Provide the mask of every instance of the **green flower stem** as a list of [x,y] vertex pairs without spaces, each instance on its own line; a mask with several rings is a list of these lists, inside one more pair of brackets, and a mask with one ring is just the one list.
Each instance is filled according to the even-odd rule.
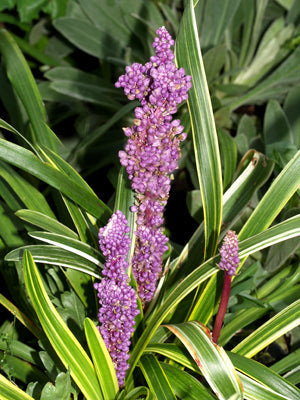
[[232,276],[227,273],[227,271],[224,271],[224,279],[222,295],[219,307],[214,326],[212,338],[214,343],[217,343],[219,337],[227,307],[231,288],[231,284]]

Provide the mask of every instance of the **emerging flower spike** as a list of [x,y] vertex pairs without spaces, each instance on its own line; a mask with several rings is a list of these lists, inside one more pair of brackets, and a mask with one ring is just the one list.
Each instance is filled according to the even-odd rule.
[[95,283],[94,286],[98,293],[100,308],[98,316],[100,324],[99,330],[101,334],[112,359],[115,368],[118,381],[120,387],[124,385],[125,373],[129,366],[127,361],[130,357],[128,353],[130,344],[130,337],[134,330],[135,318],[139,311],[137,308],[137,297],[133,288],[129,286],[129,280],[126,271],[128,264],[126,260],[130,246],[130,239],[128,235],[129,229],[127,221],[122,212],[118,210],[111,217],[107,225],[99,230],[99,240],[100,248],[106,259],[102,273],[105,276],[100,283]]
[[191,87],[191,76],[186,76],[183,68],[177,69],[174,63],[174,55],[170,48],[175,43],[165,28],[161,27],[157,31],[157,36],[154,40],[153,46],[155,53],[145,65],[135,63],[131,66],[126,67],[126,73],[119,78],[115,85],[118,88],[122,87],[129,100],[139,99],[141,106],[135,109],[135,118],[133,127],[124,128],[124,133],[129,138],[124,151],[119,151],[120,164],[125,166],[132,186],[136,193],[136,201],[131,210],[137,213],[136,247],[132,261],[132,267],[139,289],[139,295],[144,305],[152,299],[161,270],[163,253],[167,250],[167,238],[163,233],[163,214],[169,195],[171,183],[171,175],[178,166],[178,161],[181,156],[179,144],[187,137],[179,120],[173,120],[171,115],[177,112],[177,105],[188,98],[187,92]]
[[221,260],[219,266],[222,270],[226,271],[229,276],[235,275],[235,273],[240,261],[238,254],[239,249],[237,236],[234,231],[229,230],[224,238],[222,246],[220,250]]
[[230,294],[232,277],[235,273],[240,261],[238,254],[239,249],[238,244],[238,239],[234,231],[229,230],[224,238],[223,243],[220,250],[221,260],[219,264],[220,269],[224,270],[224,278],[222,294],[221,299],[214,326],[212,337],[214,343],[217,343],[220,334],[228,304]]

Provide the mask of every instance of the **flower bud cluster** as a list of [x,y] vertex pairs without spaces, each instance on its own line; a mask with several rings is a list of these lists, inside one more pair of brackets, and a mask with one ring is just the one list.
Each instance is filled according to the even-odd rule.
[[219,264],[219,267],[227,272],[229,276],[235,275],[235,273],[240,261],[238,253],[239,249],[237,236],[234,231],[229,230],[224,238],[223,243],[220,250],[221,260]]
[[177,69],[174,63],[174,55],[170,48],[175,43],[164,26],[157,30],[157,36],[154,41],[153,46],[155,53],[145,65],[135,63],[131,66],[126,67],[126,73],[118,78],[115,87],[122,87],[129,100],[139,99],[141,106],[135,109],[135,118],[133,127],[124,128],[124,133],[129,138],[124,151],[119,151],[120,164],[125,166],[132,186],[136,193],[136,202],[132,209],[137,215],[136,246],[132,262],[133,270],[139,289],[139,295],[144,305],[151,300],[155,292],[157,280],[161,272],[162,257],[167,248],[167,239],[163,232],[163,214],[169,195],[171,183],[170,175],[178,166],[178,161],[181,155],[179,145],[186,137],[179,120],[173,120],[172,115],[177,112],[177,105],[188,98],[187,92],[191,87],[191,76],[186,76],[183,68]]
[[126,270],[128,263],[126,260],[130,246],[130,239],[128,235],[129,229],[127,221],[121,211],[116,211],[110,219],[107,225],[99,230],[99,242],[101,250],[106,259],[102,273],[104,276],[100,283],[94,284],[99,299],[100,307],[98,318],[101,325],[98,328],[109,352],[116,370],[119,386],[123,386],[126,371],[129,367],[127,361],[130,357],[128,353],[130,345],[130,337],[134,330],[135,318],[139,311],[137,308],[137,297],[133,288],[129,285]]

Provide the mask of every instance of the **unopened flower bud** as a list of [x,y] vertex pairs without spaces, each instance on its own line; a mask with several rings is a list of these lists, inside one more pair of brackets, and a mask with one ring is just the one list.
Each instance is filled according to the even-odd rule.
[[220,250],[221,260],[219,266],[221,269],[226,271],[228,275],[235,275],[236,271],[240,261],[238,253],[239,249],[237,236],[234,231],[229,230],[224,238],[222,246]]

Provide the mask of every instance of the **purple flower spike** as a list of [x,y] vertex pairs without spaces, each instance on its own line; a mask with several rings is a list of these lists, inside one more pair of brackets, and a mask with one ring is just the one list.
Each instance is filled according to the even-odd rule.
[[98,293],[100,308],[98,316],[100,324],[99,330],[101,334],[112,359],[115,368],[118,381],[120,387],[124,385],[125,374],[129,366],[127,362],[129,355],[130,337],[134,330],[135,318],[139,311],[137,308],[137,297],[133,288],[129,286],[126,271],[128,264],[126,260],[130,246],[130,239],[128,235],[129,229],[127,221],[121,211],[117,211],[110,219],[107,225],[99,230],[99,238],[100,248],[106,259],[102,273],[105,276],[100,283],[95,283],[94,286]]
[[139,289],[139,295],[144,305],[152,299],[156,288],[156,284],[161,272],[161,267],[163,254],[167,249],[167,239],[163,232],[163,214],[169,195],[171,184],[171,175],[178,166],[178,162],[181,156],[179,144],[187,137],[179,120],[173,120],[171,115],[177,112],[177,105],[188,98],[187,92],[191,87],[191,76],[186,76],[183,68],[178,69],[174,63],[174,55],[170,48],[174,45],[174,40],[163,26],[156,31],[157,36],[154,40],[153,46],[155,53],[145,65],[135,63],[130,67],[126,67],[126,73],[119,78],[115,85],[118,88],[122,87],[129,100],[139,99],[141,106],[135,109],[135,116],[134,125],[123,129],[128,139],[125,151],[119,151],[120,164],[125,167],[131,181],[132,188],[136,193],[136,201],[131,210],[137,213],[137,224],[135,252],[132,261],[132,267]]
[[222,246],[220,250],[221,260],[219,264],[219,267],[227,272],[229,276],[235,275],[235,273],[240,261],[238,254],[239,249],[237,236],[234,231],[229,230],[224,238]]

